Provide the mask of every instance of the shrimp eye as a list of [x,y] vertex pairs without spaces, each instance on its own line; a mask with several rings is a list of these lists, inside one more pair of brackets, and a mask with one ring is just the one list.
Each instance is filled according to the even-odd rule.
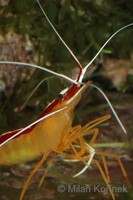
[[57,98],[59,99],[57,100],[61,100],[65,97],[64,96],[63,94],[58,94]]

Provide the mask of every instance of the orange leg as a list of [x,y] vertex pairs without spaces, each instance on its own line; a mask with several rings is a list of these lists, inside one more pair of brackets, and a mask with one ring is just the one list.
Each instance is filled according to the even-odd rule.
[[[95,153],[104,157],[110,157],[116,159],[121,169],[123,175],[127,183],[129,188],[131,188],[131,184],[129,180],[125,169],[123,164],[122,163],[122,162],[119,157],[118,155],[109,153],[101,152],[98,151]],[[106,162],[104,165],[106,165],[106,169],[107,167]]]
[[[108,120],[110,117],[110,115],[106,115],[104,116],[99,118],[88,123],[84,126],[82,127],[79,125],[76,126],[71,128],[69,131],[69,134],[68,132],[64,133],[64,138],[63,140],[57,149],[54,149],[52,150],[58,153],[59,153],[65,150],[65,148],[66,150],[68,145],[69,147],[69,144],[76,141],[76,139],[80,140],[80,143],[84,146],[81,140],[83,140],[80,138],[82,138],[86,135],[93,135],[92,139],[91,140],[88,144],[90,146],[92,146],[96,139],[98,134],[98,130],[97,128],[93,128],[97,125],[103,122],[104,121]],[[82,146],[81,149],[82,147],[82,152],[84,152]]]
[[20,196],[20,200],[23,200],[24,195],[29,184],[32,178],[36,172],[40,167],[46,159],[48,157],[45,155],[43,155],[42,159],[39,161],[35,167],[31,172],[23,188]]
[[[94,133],[92,133],[94,129],[93,128],[97,125],[103,122],[104,121],[108,120],[110,117],[110,115],[106,115],[104,116],[99,118],[88,123],[84,126],[76,130],[75,131],[71,130],[69,135],[66,139],[66,144],[71,142],[80,137],[84,137],[83,136],[92,134]],[[97,136],[96,134],[95,136],[91,142],[92,143],[94,143]],[[72,130],[74,128],[73,126]]]
[[101,155],[104,167],[104,168],[108,182],[109,184],[110,182],[110,177],[108,169],[107,164],[105,157],[106,156]]
[[[65,146],[66,147],[61,146],[62,151],[58,152],[61,153],[65,156],[68,157],[68,156],[69,155],[69,159],[70,158],[73,159],[84,160],[83,157],[85,157],[89,158],[88,162],[84,164],[88,167],[91,163],[92,160],[95,153],[95,150],[88,144],[87,144],[83,138],[83,136],[87,134],[88,135],[94,134],[95,139],[98,133],[98,129],[96,128],[94,128],[92,129],[88,131],[89,130],[83,130],[85,131],[81,132],[73,137],[73,141],[71,136],[68,141],[67,139],[67,142]],[[74,152],[74,155],[70,155],[68,153],[66,153],[67,151],[68,149],[68,152]],[[83,155],[87,152],[87,156]],[[71,143],[75,143],[74,145]],[[80,152],[79,150],[80,148]],[[64,150],[65,152],[63,152]],[[89,156],[88,154],[89,152]]]
[[112,191],[107,177],[103,169],[102,168],[102,167],[99,162],[98,160],[94,159],[93,158],[93,163],[96,164],[105,182],[109,190],[111,196],[113,200],[115,200],[115,197]]
[[[88,127],[91,124],[89,123],[88,122],[88,126],[86,125],[79,129],[79,126],[78,129],[73,129],[76,131],[72,132],[73,128],[71,130],[71,135],[68,136],[68,138],[66,138],[67,141],[65,145],[63,146],[60,145],[60,151],[57,150],[58,153],[63,153],[61,154],[74,160],[80,160],[84,162],[85,163],[85,167],[77,174],[76,173],[75,177],[80,175],[81,174],[88,168],[91,163],[95,153],[95,151],[83,138],[83,136],[88,135],[93,135],[92,140],[91,138],[91,143],[94,143],[98,134],[98,131],[100,131],[96,128],[92,128],[90,131],[90,127]],[[65,151],[72,152],[74,152],[74,155],[69,154]],[[106,118],[104,117],[103,119],[103,117],[97,120],[100,124],[99,120],[101,121],[102,120]],[[86,163],[85,160],[87,157],[88,161]],[[97,123],[95,119],[96,124],[94,123],[96,126]],[[74,144],[74,145],[72,144],[73,142]],[[80,148],[80,152],[79,150]],[[88,154],[89,152],[89,156]]]
[[39,186],[40,188],[45,178],[49,168],[54,159],[56,155],[55,153],[54,153],[48,162],[48,164],[42,177],[39,184]]

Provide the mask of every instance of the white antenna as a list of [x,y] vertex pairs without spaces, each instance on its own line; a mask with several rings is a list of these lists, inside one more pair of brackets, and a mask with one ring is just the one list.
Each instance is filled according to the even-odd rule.
[[112,112],[114,115],[120,126],[125,134],[127,134],[127,132],[121,121],[118,116],[111,103],[103,91],[97,86],[93,84],[90,85],[92,86],[98,90],[104,97],[112,111]]
[[67,49],[70,53],[71,55],[77,63],[81,71],[82,67],[78,59],[77,58],[68,46],[60,35],[55,28],[48,17],[41,5],[39,1],[40,0],[36,0],[36,1],[38,4],[42,12],[50,25],[58,37]]
[[31,67],[42,70],[49,73],[62,78],[68,81],[69,82],[76,84],[78,84],[76,81],[70,78],[65,75],[58,73],[44,67],[41,67],[37,65],[33,64],[25,63],[21,62],[7,61],[0,61],[0,64],[6,64],[17,65]]
[[79,82],[83,82],[82,81],[84,77],[84,73],[85,75],[86,71],[88,68],[98,56],[104,48],[115,35],[121,31],[131,26],[133,26],[133,23],[131,23],[123,27],[118,30],[112,35],[111,36],[104,44],[93,58],[87,65],[83,68],[82,73],[80,77]]

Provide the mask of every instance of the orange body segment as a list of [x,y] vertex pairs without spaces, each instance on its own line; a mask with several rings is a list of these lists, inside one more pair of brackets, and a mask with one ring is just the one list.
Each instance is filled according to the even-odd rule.
[[60,143],[65,129],[65,131],[71,127],[72,117],[72,111],[66,109],[65,111],[52,116],[43,121],[36,125],[34,129],[29,133],[16,138],[4,145],[0,148],[0,164],[8,165],[13,164],[17,164],[32,160],[38,157],[43,154],[49,154],[52,150],[57,148]]
[[[88,86],[91,83],[89,82],[83,86],[78,88],[78,90],[74,96],[67,99],[65,95],[63,100],[62,100],[55,106],[51,112],[57,111],[58,110],[64,107],[66,107],[64,110],[51,116],[44,120],[40,122],[27,134],[22,135],[13,139],[7,143],[0,147],[0,165],[7,165],[24,163],[24,162],[32,160],[42,155],[46,155],[47,156],[51,151],[56,150],[61,143],[65,136],[65,134],[69,133],[69,131],[72,125],[73,117],[73,112],[75,107],[80,100],[81,96],[84,91]],[[73,89],[72,87],[70,90]]]

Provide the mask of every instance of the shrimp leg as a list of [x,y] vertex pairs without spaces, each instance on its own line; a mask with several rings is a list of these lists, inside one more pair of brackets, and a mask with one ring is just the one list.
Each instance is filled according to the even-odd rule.
[[115,200],[115,197],[111,189],[111,187],[105,173],[103,169],[102,168],[102,167],[99,162],[98,160],[94,159],[93,158],[93,163],[97,166],[105,182],[108,188],[110,193],[113,200]]
[[42,158],[37,164],[33,170],[31,172],[23,188],[20,196],[20,200],[23,200],[24,195],[29,184],[32,178],[37,171],[41,166],[46,159],[47,157],[48,156],[44,154]]
[[55,153],[54,153],[48,162],[48,164],[42,177],[39,183],[39,186],[40,188],[45,178],[49,168],[54,159],[57,154]]
[[[108,153],[97,151],[96,150],[96,154],[99,155],[103,156],[105,160],[105,157],[110,157],[116,159],[116,161],[117,161],[119,165],[123,175],[127,183],[129,188],[131,188],[131,184],[128,177],[125,169],[123,164],[122,163],[122,162],[118,155],[114,154]],[[103,161],[105,168],[107,168],[107,166],[105,161],[104,159],[104,163]]]

